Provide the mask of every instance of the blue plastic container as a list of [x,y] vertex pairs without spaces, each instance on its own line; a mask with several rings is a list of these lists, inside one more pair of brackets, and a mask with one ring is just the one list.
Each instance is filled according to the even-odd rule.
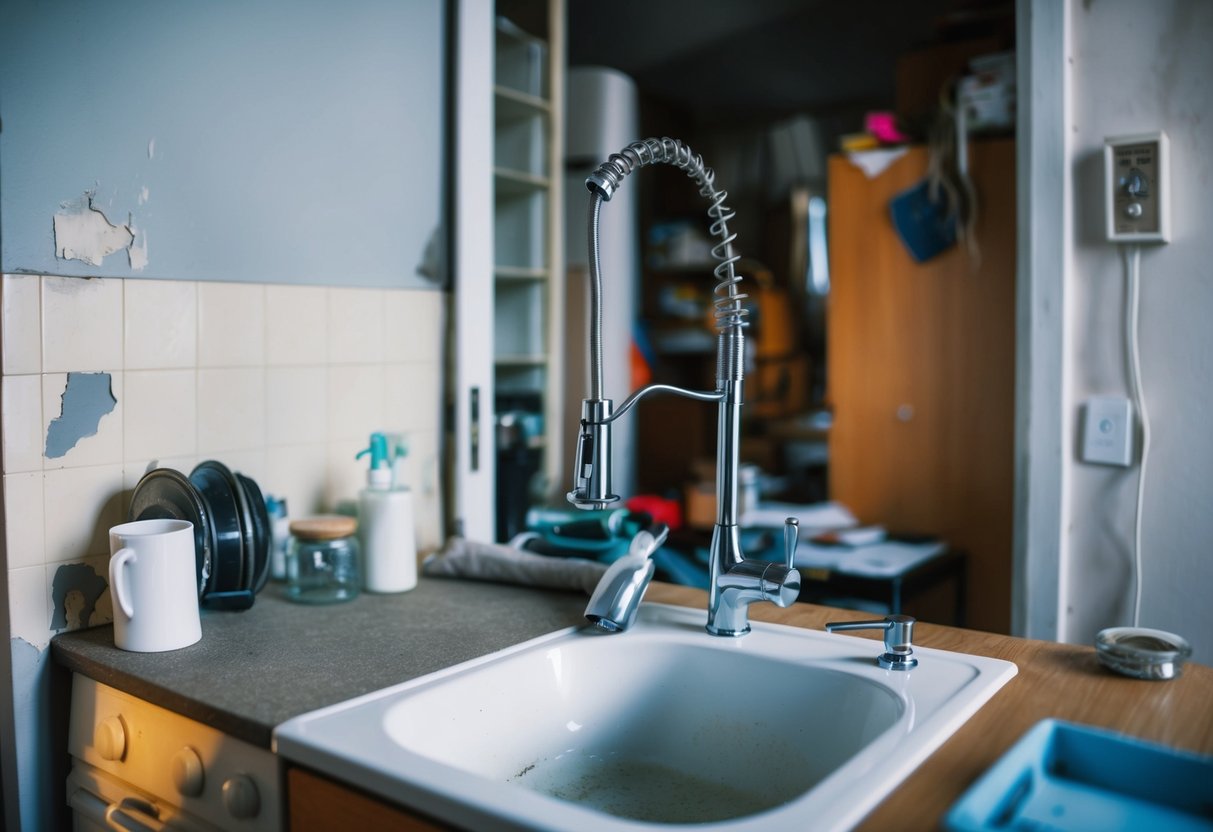
[[1213,758],[1176,750],[1100,729],[1049,719],[1038,723],[965,793],[948,814],[945,827],[954,832],[976,832],[980,830],[1027,830],[1057,832],[1136,830],[1179,832],[1213,829]]

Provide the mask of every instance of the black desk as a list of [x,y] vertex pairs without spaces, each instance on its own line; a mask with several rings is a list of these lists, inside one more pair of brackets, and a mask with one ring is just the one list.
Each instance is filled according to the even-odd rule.
[[799,600],[809,602],[829,601],[835,604],[845,604],[844,598],[855,598],[888,604],[890,614],[900,614],[903,610],[905,599],[952,580],[955,587],[953,614],[955,626],[965,627],[967,608],[967,559],[962,551],[949,548],[937,555],[921,562],[900,573],[884,576],[867,576],[848,574],[837,569],[810,567],[798,567],[802,577],[802,588]]
[[[924,591],[951,581],[954,585],[953,626],[965,626],[967,611],[967,560],[963,551],[946,547],[939,553],[895,574],[875,576],[851,574],[836,568],[797,566],[803,579],[799,601],[847,607],[847,599],[858,599],[885,604],[893,615],[902,613],[907,600]],[[663,580],[703,588],[708,586],[708,550],[711,534],[705,530],[684,529],[671,533],[664,548],[677,553],[683,568],[676,574],[660,574]],[[748,556],[779,562],[782,558],[782,536],[775,530],[747,528],[742,530],[744,548]]]

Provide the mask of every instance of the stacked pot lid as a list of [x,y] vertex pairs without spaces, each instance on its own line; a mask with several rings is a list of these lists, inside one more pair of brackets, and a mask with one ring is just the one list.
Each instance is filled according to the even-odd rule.
[[268,579],[271,537],[269,516],[262,493],[254,480],[230,469],[218,461],[210,460],[201,463],[187,476],[172,468],[157,468],[147,472],[134,489],[128,515],[131,520],[170,518],[187,520],[194,524],[197,578],[201,605],[210,609],[247,610]]

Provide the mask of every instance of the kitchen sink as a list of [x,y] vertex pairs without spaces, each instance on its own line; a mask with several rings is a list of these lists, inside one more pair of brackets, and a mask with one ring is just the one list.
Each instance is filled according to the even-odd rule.
[[846,829],[858,821],[1017,672],[1010,662],[916,647],[919,666],[909,671],[883,670],[875,664],[881,642],[759,622],[741,639],[707,636],[704,611],[645,603],[632,629],[609,636],[589,627],[560,631],[452,668],[287,721],[274,732],[278,754],[458,827],[557,830],[644,830],[683,824],[719,830],[794,828]]

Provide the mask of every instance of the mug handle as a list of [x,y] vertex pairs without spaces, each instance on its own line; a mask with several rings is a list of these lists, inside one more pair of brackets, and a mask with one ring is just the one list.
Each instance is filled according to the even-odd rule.
[[121,609],[127,618],[134,619],[134,609],[129,599],[130,591],[123,589],[124,585],[121,575],[122,567],[135,558],[135,551],[130,548],[122,548],[112,556],[109,566],[110,585],[113,598],[117,601]]

